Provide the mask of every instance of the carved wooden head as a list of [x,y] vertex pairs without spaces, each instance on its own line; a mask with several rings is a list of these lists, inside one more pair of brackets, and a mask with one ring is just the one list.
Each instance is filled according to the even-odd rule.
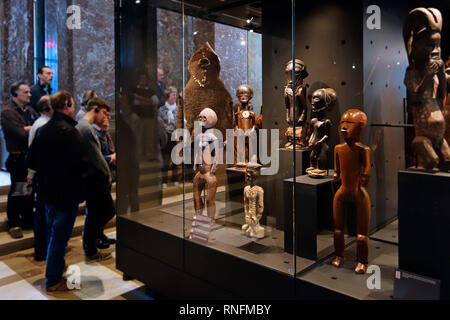
[[429,60],[441,60],[441,55],[440,42],[441,38],[440,33],[442,29],[442,16],[440,10],[433,8],[416,8],[410,12],[404,24],[403,35],[408,57],[410,63],[414,62],[418,63],[425,62]]
[[352,140],[356,142],[360,142],[361,140],[363,130],[367,124],[367,118],[366,114],[362,111],[358,109],[349,109],[342,115],[340,123],[340,131],[342,138]]
[[217,123],[218,119],[217,114],[213,110],[209,108],[204,108],[200,113],[198,119],[202,124],[203,127],[209,129],[209,128],[213,128]]
[[286,75],[286,76],[289,81],[292,81],[292,74],[293,66],[295,69],[295,76],[296,80],[299,78],[304,79],[310,75],[308,74],[306,65],[303,61],[299,59],[295,59],[295,63],[293,65],[293,61],[291,59],[286,65],[285,71]]
[[200,87],[204,87],[208,85],[212,79],[218,79],[220,72],[220,60],[219,58],[208,42],[207,41],[204,45],[197,50],[195,52],[190,59],[188,65],[188,70],[191,76],[194,80]]
[[323,88],[315,91],[312,96],[312,112],[320,112],[324,110],[331,111],[332,108],[336,102],[337,98],[336,92],[334,89],[330,88]]
[[243,84],[239,86],[236,91],[236,95],[240,103],[245,104],[247,104],[253,97],[253,90],[250,86],[246,84]]

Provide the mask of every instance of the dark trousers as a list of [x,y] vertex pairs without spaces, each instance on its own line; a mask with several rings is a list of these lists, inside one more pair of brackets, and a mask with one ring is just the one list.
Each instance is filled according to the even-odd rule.
[[45,208],[45,204],[41,200],[37,199],[35,203],[36,207],[33,224],[34,234],[34,244],[35,252],[34,256],[36,260],[40,261],[45,259],[47,255],[48,240],[48,232],[46,212]]
[[83,245],[86,256],[91,256],[97,253],[96,241],[103,235],[104,226],[113,218],[116,213],[111,195],[110,187],[103,177],[95,176],[90,176],[87,180],[86,215],[83,232]]
[[49,205],[45,205],[46,210],[49,236],[49,240],[46,270],[46,283],[47,287],[53,286],[62,280],[65,264],[65,259],[64,259],[66,247],[72,233],[78,210],[78,204],[74,204],[72,205],[67,205],[63,207],[57,207]]
[[6,162],[6,168],[10,174],[11,184],[7,202],[7,215],[9,224],[9,228],[19,227],[26,228],[32,228],[33,224],[33,196],[13,196],[14,191],[16,190],[16,186],[18,182],[27,182],[27,176],[26,153],[21,154],[17,155],[10,154]]

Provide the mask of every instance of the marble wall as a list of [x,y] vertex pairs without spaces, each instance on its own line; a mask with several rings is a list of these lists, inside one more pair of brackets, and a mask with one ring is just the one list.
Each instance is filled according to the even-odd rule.
[[114,37],[114,0],[99,0],[95,1],[85,0],[78,0],[73,2],[82,8],[82,17],[81,30],[72,30],[72,47],[74,96],[80,101],[85,90],[92,89],[98,92],[98,95],[114,106],[115,88],[115,60]]
[[[81,0],[45,0],[46,41],[51,43],[51,49],[57,52],[58,89],[63,89],[73,93],[76,99],[80,101],[85,89],[93,89],[109,102],[114,104],[115,77],[114,50],[114,0],[101,0],[97,1]],[[3,104],[10,98],[8,92],[10,84],[17,80],[24,80],[31,84],[35,83],[34,64],[33,0],[22,1],[2,0],[0,4],[0,18],[1,78],[2,90],[0,98]],[[80,30],[70,30],[66,27],[67,13],[67,7],[72,4],[80,6],[82,23]]]
[[10,99],[9,90],[10,85],[16,81],[21,80],[25,81],[31,84],[34,80],[34,66],[33,23],[33,3],[31,0],[25,1],[2,0],[1,3],[0,18],[1,38],[1,49],[0,53],[1,63],[1,83],[2,89],[1,100],[2,106]]
[[[97,1],[81,0],[46,0],[46,39],[56,39],[58,50],[58,88],[73,93],[77,104],[81,101],[84,91],[88,89],[96,90],[100,96],[113,105],[115,94],[115,81],[114,22],[114,0],[101,0]],[[66,25],[67,17],[66,8],[71,4],[81,6],[81,29],[69,30]]]

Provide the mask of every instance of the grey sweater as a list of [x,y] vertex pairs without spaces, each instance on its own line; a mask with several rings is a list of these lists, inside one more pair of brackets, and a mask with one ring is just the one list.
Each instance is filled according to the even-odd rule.
[[93,126],[86,119],[82,118],[78,123],[76,127],[79,131],[85,148],[88,154],[89,158],[89,168],[87,172],[88,176],[95,174],[99,174],[104,176],[108,180],[111,176],[109,167],[103,156],[101,152],[101,145],[97,135]]

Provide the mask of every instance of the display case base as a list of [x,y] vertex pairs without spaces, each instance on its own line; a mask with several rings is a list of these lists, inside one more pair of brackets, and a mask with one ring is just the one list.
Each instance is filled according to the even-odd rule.
[[450,195],[450,174],[442,172],[431,173],[415,170],[407,170],[398,172],[399,204],[398,210],[399,226],[399,269],[441,280],[441,296],[444,300],[450,298]]
[[250,239],[242,235],[237,228],[233,233],[233,221],[229,216],[220,228],[212,231],[210,244],[204,245],[184,239],[189,234],[183,231],[183,227],[189,225],[181,217],[156,210],[133,214],[121,215],[117,219],[116,267],[128,276],[144,283],[160,296],[172,299],[363,299],[390,299],[393,291],[394,272],[397,267],[397,246],[377,241],[370,241],[369,263],[381,266],[382,287],[379,291],[367,289],[366,282],[369,275],[355,275],[353,271],[355,261],[356,247],[355,241],[351,239],[345,251],[346,264],[338,269],[331,266],[332,251],[330,251],[330,243],[327,244],[328,255],[319,261],[314,261],[296,257],[296,275],[293,268],[294,256],[282,252],[283,232],[273,228],[269,236],[261,240]]

